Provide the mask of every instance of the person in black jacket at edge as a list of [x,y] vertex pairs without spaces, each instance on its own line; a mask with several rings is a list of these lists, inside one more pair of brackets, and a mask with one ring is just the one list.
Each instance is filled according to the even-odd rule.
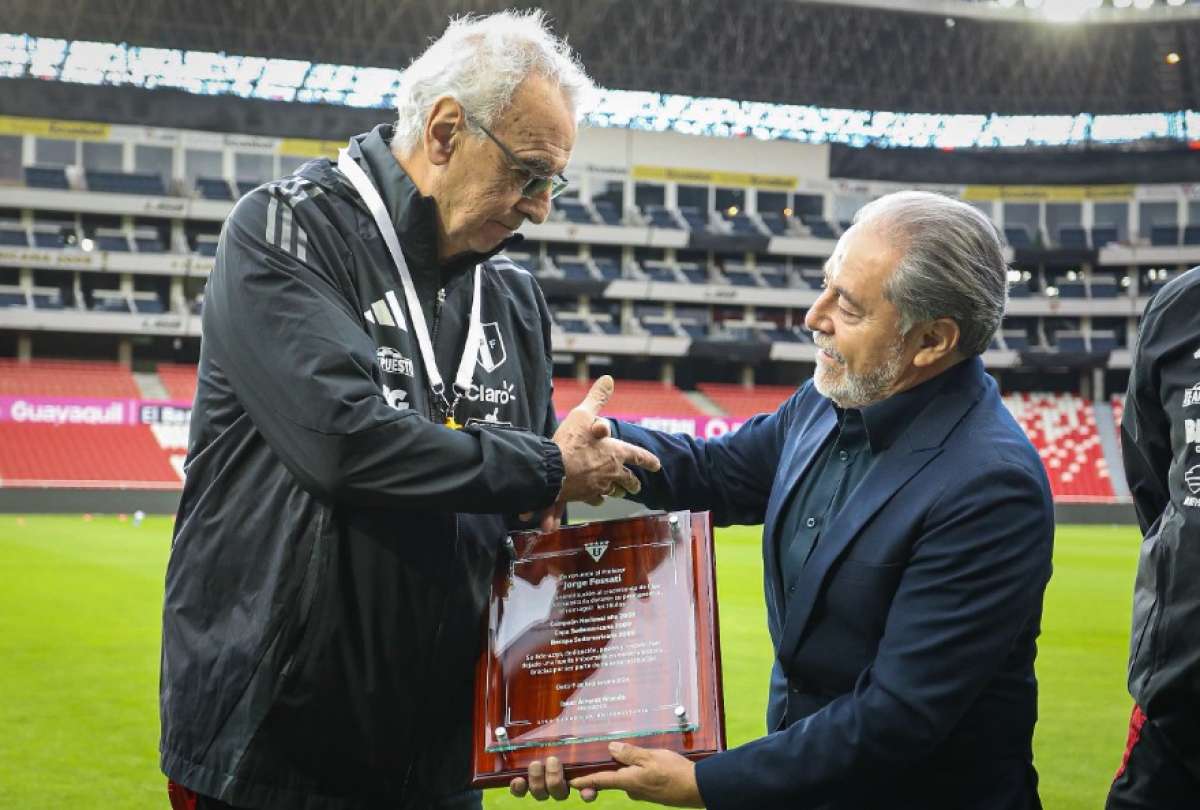
[[1107,800],[1107,810],[1192,810],[1200,806],[1200,268],[1193,268],[1164,286],[1146,306],[1134,355],[1121,427],[1123,462],[1143,537],[1135,585],[1128,684],[1134,703],[1125,752]]
[[205,298],[202,343],[184,486],[166,578],[160,687],[161,763],[174,809],[336,810],[481,807],[481,793],[468,790],[473,669],[488,586],[507,531],[540,515],[543,528],[556,528],[564,503],[639,485],[626,464],[657,469],[653,454],[604,435],[592,423],[613,388],[605,377],[560,426],[552,402],[551,315],[531,274],[498,254],[524,221],[545,221],[573,147],[579,110],[592,85],[567,46],[549,32],[541,12],[457,19],[402,75],[396,123],[353,138],[335,161],[320,159],[243,197],[225,223]]

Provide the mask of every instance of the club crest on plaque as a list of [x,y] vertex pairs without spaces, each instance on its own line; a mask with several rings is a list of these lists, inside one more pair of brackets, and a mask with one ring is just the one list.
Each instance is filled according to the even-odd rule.
[[583,544],[585,550],[594,562],[599,562],[601,558],[609,547],[609,541],[600,539]]

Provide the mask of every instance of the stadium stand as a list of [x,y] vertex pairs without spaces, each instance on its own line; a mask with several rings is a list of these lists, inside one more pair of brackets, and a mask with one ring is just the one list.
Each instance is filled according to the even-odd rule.
[[62,190],[70,189],[65,169],[61,167],[31,166],[24,166],[24,173],[25,184],[29,187]]
[[159,363],[156,370],[159,379],[171,399],[178,402],[192,402],[195,397],[197,382],[197,366],[184,364]]
[[79,425],[61,425],[0,422],[0,486],[83,486],[126,487],[174,489],[180,486],[181,478],[149,426]]
[[88,170],[85,173],[87,189],[92,191],[113,193],[161,196],[167,194],[161,175],[149,173],[129,173]]
[[223,201],[232,201],[234,197],[228,179],[217,177],[197,177],[195,187],[200,197],[210,200]]
[[39,360],[26,362],[0,357],[0,395],[14,396],[85,397],[108,398],[137,398],[141,393],[129,369],[116,363],[67,360]]
[[1097,431],[1091,403],[1073,394],[1024,394],[1004,396],[1004,402],[1036,447],[1046,469],[1055,498],[1065,500],[1111,500],[1115,496],[1109,476],[1109,468]]
[[696,388],[724,411],[729,416],[741,419],[748,418],[756,414],[773,412],[789,397],[797,390],[794,386],[780,386],[758,385],[751,388],[735,384],[701,383]]
[[[704,414],[676,386],[665,383],[653,381],[623,380],[616,386],[614,394],[606,408],[606,412],[614,415],[635,414],[674,416],[699,416]],[[589,390],[591,383],[568,378],[555,378],[553,399],[556,410],[564,415],[581,402]]]

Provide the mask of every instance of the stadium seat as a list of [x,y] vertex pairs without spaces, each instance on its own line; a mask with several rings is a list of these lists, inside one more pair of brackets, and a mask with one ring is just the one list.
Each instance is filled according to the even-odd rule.
[[577,258],[571,258],[559,257],[556,263],[558,267],[562,272],[564,278],[574,280],[595,280],[585,260]]
[[787,343],[801,342],[800,336],[792,329],[780,326],[778,326],[763,331],[762,336],[769,341],[774,342],[789,342]]
[[595,221],[585,204],[576,199],[569,199],[559,198],[554,203],[555,207],[564,220],[571,223],[584,224],[595,224]]
[[1151,228],[1150,241],[1152,246],[1175,246],[1179,244],[1180,238],[1180,229],[1176,226],[1172,225],[1168,226],[1156,225]]
[[774,288],[786,288],[788,284],[786,272],[783,268],[772,266],[767,266],[759,265],[759,276],[767,286]]
[[1084,501],[1111,501],[1114,494],[1091,403],[1073,394],[1025,394],[1005,395],[1004,402],[1039,452],[1051,483],[1052,493],[1056,499]]
[[1114,279],[1110,277],[1093,277],[1090,282],[1089,286],[1089,290],[1091,297],[1109,299],[1118,297],[1121,293],[1121,289],[1119,283]]
[[648,225],[653,228],[672,229],[681,229],[681,224],[676,218],[674,212],[663,206],[653,205],[649,205],[644,208]]
[[767,212],[760,212],[760,218],[772,235],[781,236],[786,235],[789,231],[789,222],[781,212],[769,211]]
[[29,302],[25,291],[17,286],[7,285],[5,286],[0,286],[0,308],[9,308],[13,307],[28,308]]
[[1103,247],[1108,244],[1117,243],[1119,238],[1118,231],[1116,227],[1108,225],[1096,226],[1092,228],[1092,244],[1098,249]]
[[149,426],[52,424],[0,422],[0,479],[8,486],[96,486],[175,489],[181,485],[181,477],[171,463],[169,452],[162,447]]
[[225,178],[203,177],[196,177],[196,190],[202,198],[211,200],[230,201],[234,198],[229,183]]
[[1023,226],[1005,226],[1004,231],[1005,239],[1012,248],[1030,248],[1034,247],[1034,242],[1027,228]]
[[129,369],[116,363],[68,360],[38,359],[26,362],[8,358],[0,358],[0,395],[11,396],[82,397],[107,398],[140,398],[140,392]]
[[622,220],[621,213],[615,204],[609,200],[592,200],[592,206],[603,224],[613,226],[618,226],[622,225]]
[[37,223],[33,224],[33,246],[38,248],[55,249],[62,249],[67,246],[66,235],[62,224]]
[[706,338],[708,334],[708,327],[706,322],[689,319],[679,319],[677,322],[684,333],[690,338],[694,340]]
[[195,239],[195,252],[201,255],[212,257],[216,255],[219,240],[219,236],[215,234],[198,234]]
[[604,257],[602,258],[593,258],[592,261],[602,279],[609,281],[621,278],[621,268],[619,262],[615,259]]
[[680,283],[681,280],[676,273],[674,266],[668,264],[663,262],[653,261],[646,261],[642,268],[645,275],[652,281],[662,283]]
[[1184,228],[1183,239],[1183,245],[1200,245],[1200,224],[1189,224]]
[[1055,344],[1058,350],[1064,352],[1086,352],[1088,349],[1083,333],[1077,330],[1059,330],[1055,336]]
[[812,238],[835,240],[839,237],[832,226],[823,218],[819,216],[803,215],[802,222],[808,229]]
[[593,315],[591,321],[595,330],[607,335],[616,335],[621,333],[620,323],[613,319],[613,315],[603,314],[601,315]]
[[23,225],[17,221],[6,220],[0,222],[0,246],[29,247],[29,237]]
[[800,271],[800,279],[812,290],[822,290],[824,283],[824,271],[819,268],[802,268]]
[[731,226],[732,233],[740,235],[747,235],[762,236],[762,231],[749,216],[743,213],[739,213],[731,216],[726,215],[725,219]]
[[155,292],[145,291],[134,291],[132,297],[133,310],[140,314],[159,314],[166,311],[162,301]]
[[678,212],[684,221],[688,229],[694,231],[704,231],[709,230],[709,217],[707,212],[695,207],[685,207],[678,208]]
[[51,287],[34,287],[32,291],[33,304],[36,309],[51,310],[60,310],[65,308],[65,302],[63,294],[60,289]]
[[1085,283],[1081,280],[1071,281],[1063,280],[1057,286],[1059,298],[1072,299],[1082,299],[1087,297],[1087,293]]
[[156,370],[159,379],[171,400],[179,402],[192,402],[195,397],[197,382],[197,366],[189,364],[159,363]]
[[130,301],[123,292],[116,290],[97,289],[92,291],[92,303],[91,310],[96,312],[127,313],[131,311]]
[[757,385],[750,388],[735,384],[711,383],[699,383],[696,388],[711,400],[729,416],[740,419],[745,419],[757,414],[773,412],[796,391],[796,387],[788,386]]
[[668,336],[672,337],[677,335],[673,321],[653,320],[644,319],[640,322],[643,329],[652,336]]
[[686,281],[693,284],[709,284],[709,275],[707,269],[697,264],[691,263],[679,264],[679,271]]
[[97,192],[164,196],[166,192],[161,174],[153,173],[131,173],[85,170],[85,177],[88,190]]
[[[644,415],[670,417],[704,415],[676,386],[656,381],[617,380],[612,398],[606,406],[605,413],[615,417]],[[581,383],[571,378],[555,378],[553,398],[556,411],[562,416],[581,402],[590,387],[591,381]]]
[[1005,345],[1009,350],[1020,351],[1027,349],[1029,345],[1028,333],[1024,330],[1002,330],[1001,335]]
[[756,287],[761,286],[757,276],[750,270],[743,268],[738,269],[726,268],[724,274],[729,283],[734,286],[749,287]]
[[569,333],[584,334],[593,333],[590,324],[586,319],[578,317],[570,318],[559,316],[556,319],[565,332]]
[[24,170],[25,183],[28,187],[62,190],[70,190],[64,167],[26,166]]
[[95,248],[102,251],[119,252],[130,252],[130,244],[126,234],[121,228],[96,228],[94,235]]
[[1111,352],[1118,348],[1118,343],[1116,333],[1112,330],[1094,330],[1090,333],[1089,340],[1092,352]]
[[1086,229],[1078,226],[1065,226],[1059,229],[1058,240],[1060,247],[1064,248],[1081,249],[1089,248]]
[[146,228],[136,228],[133,235],[135,246],[138,252],[147,253],[163,253],[167,251],[158,230],[148,227]]

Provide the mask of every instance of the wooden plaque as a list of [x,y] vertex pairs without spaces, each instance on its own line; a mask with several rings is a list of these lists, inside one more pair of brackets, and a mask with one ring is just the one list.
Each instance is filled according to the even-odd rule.
[[530,762],[557,755],[569,777],[616,767],[607,750],[608,742],[621,739],[644,747],[667,748],[696,760],[725,749],[725,739],[712,533],[709,514],[684,511],[567,527],[553,534],[513,533],[509,558],[497,571],[490,600],[483,650],[477,664],[474,721],[473,787],[505,786],[513,776],[524,775]]

